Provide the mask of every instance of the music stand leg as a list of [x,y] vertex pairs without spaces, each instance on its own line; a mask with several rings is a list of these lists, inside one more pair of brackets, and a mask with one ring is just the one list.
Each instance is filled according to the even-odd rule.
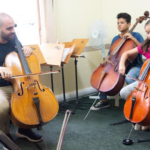
[[[51,72],[51,86],[52,92],[54,92],[53,81],[53,74]],[[50,71],[52,71],[53,67],[51,65],[50,67]]]
[[[78,108],[79,109],[86,110],[86,108],[79,107],[79,103],[80,105],[81,103],[78,98],[78,84],[77,71],[77,64],[78,60],[75,58],[74,62],[75,66],[75,75],[76,89],[76,95],[75,106],[72,112],[72,114],[75,114],[76,109]],[[88,103],[83,103],[86,104]]]
[[69,106],[72,106],[73,108],[73,105],[67,103],[66,100],[65,91],[65,87],[64,74],[64,67],[62,66],[64,66],[62,62],[61,67],[62,75],[62,79],[63,93],[63,102],[60,103],[60,109],[66,109],[68,105]]

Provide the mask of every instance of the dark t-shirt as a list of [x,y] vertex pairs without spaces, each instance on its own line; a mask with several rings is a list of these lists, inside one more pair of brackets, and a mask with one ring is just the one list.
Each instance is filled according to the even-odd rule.
[[[5,59],[6,55],[13,51],[16,51],[15,46],[15,42],[13,39],[12,41],[9,41],[5,44],[1,44],[0,42],[0,66],[3,66]],[[0,87],[5,86],[11,85],[11,83],[5,80],[1,79],[0,80]]]
[[[127,71],[131,70],[130,69],[130,68],[135,67],[141,68],[143,64],[142,57],[143,56],[139,53],[134,61],[127,67]],[[132,32],[132,34],[131,32],[132,36],[136,38],[139,42],[140,43],[142,43],[144,40],[141,34],[137,32]],[[114,37],[111,43],[111,47],[115,41],[121,38],[118,34],[117,36]]]

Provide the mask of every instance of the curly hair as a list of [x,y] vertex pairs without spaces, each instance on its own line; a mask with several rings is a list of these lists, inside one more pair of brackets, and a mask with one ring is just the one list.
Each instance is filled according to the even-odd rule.
[[127,23],[130,23],[131,21],[131,16],[129,14],[125,13],[120,13],[117,15],[117,19],[118,19],[122,18],[126,20]]

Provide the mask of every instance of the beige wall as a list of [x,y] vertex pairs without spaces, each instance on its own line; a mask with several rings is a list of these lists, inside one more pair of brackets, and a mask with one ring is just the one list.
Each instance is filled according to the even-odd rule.
[[[133,25],[138,17],[143,15],[144,11],[149,10],[149,6],[150,2],[149,0],[140,1],[134,0],[55,0],[54,3],[55,16],[56,34],[59,41],[69,41],[73,39],[74,38],[83,38],[87,37],[89,28],[90,26],[95,20],[102,19],[106,22],[109,28],[109,38],[107,42],[108,43],[110,43],[112,39],[118,32],[116,24],[117,24],[117,20],[116,18],[117,14],[121,12],[125,12],[129,13],[132,17],[132,25]],[[142,24],[138,24],[134,31],[140,32],[145,38],[145,34],[143,29],[145,22],[145,20]]]
[[85,38],[87,37],[88,31],[90,25],[93,21],[98,19],[102,17],[102,1],[98,0],[56,0],[54,4],[55,8],[56,30],[57,37],[59,40],[60,41],[70,41],[75,38]]
[[[109,37],[106,43],[110,43],[113,37],[118,34],[117,26],[117,21],[116,17],[118,13],[122,12],[126,12],[132,15],[132,26],[135,22],[135,19],[143,15],[144,11],[148,10],[150,2],[149,0],[140,1],[134,0],[54,0],[54,10],[55,32],[56,38],[60,42],[67,42],[71,41],[76,38],[88,38],[88,31],[91,24],[93,21],[100,19],[104,20],[107,24],[109,28]],[[79,58],[78,65],[78,85],[80,90],[91,88],[90,82],[90,78],[93,71],[102,61],[102,56],[100,51],[96,51],[86,52],[82,53],[87,57],[85,58]],[[64,67],[65,71],[65,81],[66,93],[69,93],[75,91],[75,79],[74,64],[74,60],[70,59],[69,63]],[[62,94],[62,86],[61,73],[57,74],[54,74],[54,92],[56,96]],[[143,23],[138,25],[135,30],[136,31],[140,32],[145,39],[144,27],[145,21]],[[50,86],[50,76],[48,75],[42,79],[43,83],[48,86]],[[43,67],[42,70],[48,70],[50,67]],[[107,55],[108,50],[106,50]],[[89,44],[86,45],[89,46]]]
[[[114,1],[108,0],[101,0],[103,1],[102,3],[103,7],[102,8],[103,10],[102,19],[108,24],[110,32],[108,42],[110,42],[114,35],[116,35],[118,32],[116,25],[117,23],[116,17],[118,13],[122,12],[126,12],[130,14],[132,18],[132,22],[131,20],[132,25],[136,22],[136,18],[139,18],[139,16],[143,16],[143,15],[146,10],[149,11],[149,9],[150,1],[148,0],[141,1],[137,0],[112,0]],[[146,38],[144,30],[144,25],[146,21],[142,21],[144,22],[142,24],[138,24],[134,31],[137,32],[139,32],[144,36],[142,37]]]

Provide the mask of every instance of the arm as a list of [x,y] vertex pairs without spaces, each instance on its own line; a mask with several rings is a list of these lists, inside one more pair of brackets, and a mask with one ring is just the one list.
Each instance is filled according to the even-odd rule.
[[10,69],[5,67],[0,67],[0,74],[2,78],[7,80],[8,79],[12,77],[12,73]]
[[137,39],[133,37],[132,40],[135,42],[136,46],[140,45],[140,43]]
[[[0,75],[2,78],[7,80],[12,77],[12,73],[10,69],[9,68],[0,66]],[[29,57],[32,53],[32,49],[30,47],[26,46],[22,48],[22,49],[24,53],[25,57]]]
[[134,36],[133,37],[131,33],[126,33],[126,35],[125,33],[123,37],[129,39],[133,40],[136,45],[136,46],[140,45],[140,43]]
[[130,50],[123,53],[123,55],[122,55],[120,60],[118,72],[123,75],[125,74],[125,68],[126,70],[125,66],[125,63],[128,57],[132,56],[133,55],[138,54],[138,50],[137,47],[135,48]]

